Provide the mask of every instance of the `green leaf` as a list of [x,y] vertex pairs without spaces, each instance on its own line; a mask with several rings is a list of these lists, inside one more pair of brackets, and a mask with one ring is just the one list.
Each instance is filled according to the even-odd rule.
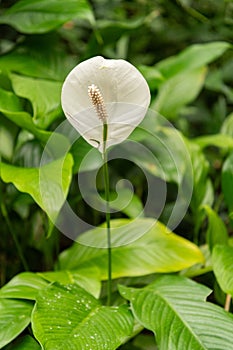
[[167,127],[163,125],[159,125],[164,123],[164,118],[154,113],[149,114],[130,136],[130,140],[142,143],[144,147],[141,148],[139,154],[139,150],[134,144],[126,143],[120,144],[118,147],[122,153],[127,151],[127,157],[134,162],[155,176],[159,177],[167,181],[179,184],[183,181],[184,176],[188,173],[188,176],[191,176],[191,164],[189,152],[186,143],[186,141],[181,133],[170,125]]
[[151,89],[153,90],[159,87],[160,84],[165,80],[163,76],[159,70],[154,67],[150,67],[145,65],[141,65],[137,67],[145,78],[150,88]]
[[10,342],[14,339],[27,327],[30,322],[31,314],[33,307],[32,303],[20,300],[8,299],[0,299],[0,348],[1,348]]
[[222,169],[222,176],[221,180],[222,184],[222,189],[227,206],[228,206],[229,212],[232,212],[233,210],[233,200],[232,202],[233,194],[233,151],[227,158],[224,163]]
[[[135,219],[137,220],[123,219],[111,220],[112,236],[112,253],[112,273],[114,278],[126,276],[137,276],[149,274],[156,272],[171,272],[178,271],[203,261],[203,255],[197,246],[183,238],[178,236],[171,232],[163,225],[153,219],[145,218]],[[101,248],[106,246],[106,229],[102,227],[98,227],[83,234],[78,238],[78,243],[74,243],[72,247],[63,252],[60,256],[59,265],[61,269],[69,269],[88,268],[94,266],[100,268],[102,280],[107,278],[107,249]]]
[[200,246],[200,248],[205,258],[205,260],[204,264],[202,263],[196,264],[187,269],[180,272],[180,275],[190,278],[194,278],[201,275],[205,274],[212,271],[213,269],[212,265],[212,261],[211,254],[209,248],[207,244]]
[[[127,153],[127,159],[132,161],[141,168],[146,170],[151,174],[163,180],[160,181],[151,177],[147,177],[149,190],[149,194],[153,199],[153,203],[149,203],[152,209],[147,213],[145,208],[145,215],[150,216],[152,211],[153,217],[161,205],[166,190],[164,186],[165,181],[177,183],[177,194],[175,200],[170,204],[169,213],[166,218],[166,225],[172,228],[176,227],[180,223],[188,209],[192,197],[193,187],[193,171],[189,147],[189,143],[180,132],[175,129],[165,118],[158,114],[150,111],[139,126],[130,136],[130,140],[137,141],[131,144],[129,140],[125,143],[118,145],[117,149],[123,154]],[[159,198],[160,203],[157,205],[155,198]]]
[[213,146],[224,149],[227,148],[233,148],[233,138],[230,136],[222,134],[215,134],[217,135],[212,135],[202,136],[194,139],[194,142],[198,144],[202,149],[211,146]]
[[[129,188],[123,187],[119,187],[121,188],[117,188],[117,192],[110,192],[110,203],[109,201],[110,208],[117,212],[122,212],[130,218],[136,218],[140,216],[144,216],[143,211],[143,206],[141,201],[138,196],[133,193]],[[106,204],[104,200],[97,193],[93,193],[91,187],[85,196],[86,195],[90,203],[95,203],[95,207],[97,207],[101,211],[105,211]]]
[[202,89],[206,74],[206,67],[202,67],[197,69],[184,72],[182,71],[181,73],[174,76],[165,81],[160,87],[156,98],[152,106],[155,110],[164,116],[170,119],[174,119],[177,115],[180,112],[181,108],[195,100],[201,90]]
[[130,32],[133,32],[143,25],[144,20],[145,19],[141,16],[136,19],[131,18],[130,22],[128,19],[124,20],[118,20],[98,19],[98,32],[94,32],[91,37],[88,44],[88,55],[99,55],[99,46],[104,43],[103,51],[102,53],[104,56],[106,51],[107,56],[110,54],[112,58],[118,58],[122,56],[118,53],[120,52],[112,51],[112,52],[106,48],[114,43],[114,46],[118,46],[121,39],[129,36]]
[[15,344],[10,345],[5,349],[7,350],[41,350],[41,348],[37,341],[35,339],[28,335],[27,335],[23,337],[18,338],[20,339],[13,343]]
[[14,151],[15,139],[18,132],[18,130],[17,126],[5,118],[2,117],[0,121],[0,156],[1,156],[6,159],[9,160],[12,158]]
[[60,99],[62,83],[58,82],[45,80],[22,76],[14,74],[10,74],[10,78],[12,82],[13,89],[18,96],[28,99],[32,103],[33,111],[33,120],[36,126],[40,128],[45,129],[59,116],[60,116],[62,112],[60,103]]
[[[134,346],[135,346],[135,350],[158,350],[158,349],[155,345],[155,341],[154,337],[152,333],[150,334],[144,334],[142,333],[135,337],[135,338],[133,342]],[[131,347],[127,348],[125,349],[131,350]],[[132,349],[134,349],[133,347]]]
[[46,350],[56,350],[60,349],[67,350],[74,349],[76,350],[91,349],[101,350],[105,348],[109,350],[114,350],[131,334],[133,326],[133,319],[132,315],[126,306],[116,306],[109,307],[101,305],[98,300],[76,285],[72,285],[64,287],[58,284],[53,284],[41,292],[37,299],[37,302],[32,317],[32,326],[35,337]]
[[77,139],[72,146],[71,150],[72,156],[73,154],[74,164],[73,171],[74,173],[83,172],[89,171],[97,169],[101,167],[103,162],[101,155],[101,153],[95,148],[94,148],[88,143],[77,133]]
[[233,350],[232,336],[233,320],[232,315],[226,312],[220,307],[205,301],[206,297],[210,294],[210,290],[204,286],[182,277],[178,276],[164,276],[159,278],[153,283],[142,289],[129,288],[121,286],[120,291],[123,297],[130,300],[132,311],[136,318],[142,325],[156,334],[156,340],[160,350],[178,350],[182,349],[193,350]]
[[65,285],[75,283],[97,298],[99,297],[101,288],[100,279],[100,274],[97,268],[91,269],[82,269],[75,271],[52,271],[35,273],[27,272],[21,273],[17,275],[5,285],[0,289],[0,298],[15,298],[24,299],[35,300],[38,293],[43,288],[47,287],[48,283],[53,282],[58,282]]
[[24,111],[23,110],[22,104],[19,98],[13,93],[0,88],[0,112],[1,112],[10,120],[20,127],[25,129],[32,133],[33,134],[40,140],[45,144],[51,135],[51,133],[47,131],[42,130],[36,127],[34,123],[30,114]]
[[205,205],[202,207],[206,214],[207,214],[208,220],[207,241],[209,248],[211,252],[216,244],[227,244],[228,240],[228,233],[226,227],[224,223],[215,211],[207,205]]
[[93,267],[92,269],[83,269],[68,271],[69,270],[42,272],[38,274],[43,277],[45,279],[51,282],[58,282],[65,285],[68,284],[76,283],[77,284],[95,297],[98,298],[100,294],[101,289],[100,276],[100,272],[97,268]]
[[24,299],[35,300],[37,294],[40,289],[45,288],[48,284],[45,280],[36,274],[34,273],[28,272],[24,272],[16,276],[0,289],[0,298],[15,298]]
[[232,103],[233,101],[233,90],[230,86],[226,85],[224,81],[223,72],[219,69],[213,69],[208,75],[205,83],[205,87],[210,90],[219,93],[224,94],[227,98],[228,101]]
[[233,137],[233,113],[231,113],[231,114],[227,116],[227,117],[224,121],[221,127],[221,133],[225,135],[229,135],[229,136]]
[[211,184],[208,178],[209,164],[204,154],[201,149],[198,145],[190,141],[188,142],[190,157],[191,155],[193,174],[193,183],[194,187],[193,190],[193,194],[191,202],[191,207],[194,212],[197,212],[200,206],[205,204],[212,205],[213,199]]
[[181,72],[186,72],[190,70],[194,70],[204,66],[221,56],[227,49],[231,47],[230,43],[217,41],[209,43],[201,44],[196,44],[190,46],[180,53],[178,55],[167,58],[159,62],[155,67],[161,72],[164,77],[169,78]]
[[[131,218],[135,218],[139,216],[143,216],[143,205],[141,201],[137,195],[133,194],[131,190],[127,188],[119,188],[118,190],[117,188],[117,193],[111,192],[110,195],[110,207],[122,212]],[[117,199],[116,197],[117,194]]]
[[80,1],[72,0],[49,0],[51,1],[43,0],[20,0],[0,16],[0,23],[11,25],[20,32],[29,34],[36,33],[44,33],[56,29],[64,23],[76,18],[93,20],[93,15],[90,6],[86,0],[78,0]]
[[27,76],[55,81],[63,81],[70,70],[74,67],[75,63],[69,56],[67,56],[62,48],[57,48],[56,36],[48,35],[44,35],[42,36],[36,36],[36,38],[26,38],[22,45],[18,45],[16,49],[8,54],[0,56],[0,69],[4,72],[8,74],[12,72]]
[[71,154],[68,154],[64,157],[53,161],[38,168],[23,168],[1,163],[1,170],[0,174],[3,181],[7,183],[12,182],[19,191],[30,194],[35,201],[46,213],[53,222],[56,219],[59,212],[66,199],[72,177],[72,170],[73,160]]
[[221,288],[224,292],[233,296],[233,247],[232,247],[225,245],[216,245],[213,250],[212,256],[213,270],[219,284]]

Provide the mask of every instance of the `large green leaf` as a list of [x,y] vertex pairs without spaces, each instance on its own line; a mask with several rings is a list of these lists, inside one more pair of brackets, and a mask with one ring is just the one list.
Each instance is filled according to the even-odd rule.
[[[137,276],[144,275],[156,272],[171,272],[178,271],[203,261],[203,255],[197,246],[183,238],[178,236],[171,232],[163,225],[153,219],[145,218],[135,219],[137,220],[121,219],[111,220],[112,234],[112,247],[112,261],[113,277],[116,278],[126,276]],[[107,249],[100,247],[106,247],[106,229],[102,227],[98,227],[83,234],[78,238],[79,243],[74,243],[72,247],[60,254],[59,265],[61,269],[71,269],[86,268],[94,266],[100,268],[102,280],[107,278]]]
[[213,266],[213,270],[216,276],[218,282],[221,288],[224,292],[232,295],[233,297],[233,247],[224,245],[216,245],[213,250],[212,259]]
[[53,81],[45,80],[22,76],[15,74],[10,74],[10,77],[14,91],[19,96],[28,99],[32,103],[33,111],[33,121],[39,128],[46,129],[62,112],[60,104],[60,99],[62,83]]
[[23,33],[44,33],[55,29],[71,19],[77,18],[93,20],[93,15],[90,6],[86,0],[78,0],[80,1],[72,0],[49,0],[51,1],[43,0],[21,0],[3,13],[0,17],[0,23],[11,25],[19,31]]
[[0,298],[15,298],[24,299],[35,300],[37,294],[39,290],[46,287],[48,283],[41,277],[34,273],[28,272],[24,272],[16,276],[0,289]]
[[65,350],[77,350],[90,349],[101,350],[103,349],[114,350],[131,334],[133,326],[133,319],[132,315],[126,306],[112,307],[102,306],[99,301],[85,291],[85,290],[74,285],[64,287],[56,283],[41,291],[37,299],[36,305],[32,317],[32,323],[33,333],[45,350],[56,350],[60,349]]
[[101,288],[100,278],[100,274],[97,268],[91,269],[81,269],[77,271],[51,271],[36,273],[28,272],[24,272],[17,275],[12,279],[5,285],[0,289],[0,298],[15,298],[24,299],[35,300],[37,295],[39,291],[47,286],[51,282],[58,282],[65,285],[75,283],[97,298],[99,297]]
[[66,198],[72,177],[72,170],[73,160],[71,155],[69,153],[64,157],[53,161],[38,168],[23,168],[1,163],[1,170],[0,175],[3,181],[7,183],[12,182],[19,191],[29,193],[39,206],[45,211],[52,221],[56,219],[59,212]]
[[220,307],[205,301],[206,297],[210,294],[210,290],[204,286],[182,277],[178,276],[164,276],[159,278],[153,283],[142,289],[129,288],[120,286],[121,295],[130,301],[132,311],[138,321],[145,327],[153,331],[156,335],[156,339],[160,350],[179,350],[183,349],[188,350],[233,350],[232,338],[233,320],[232,315],[226,312]]
[[7,344],[14,339],[27,327],[30,322],[31,314],[33,307],[32,303],[20,300],[8,299],[0,299],[0,348]]
[[232,152],[225,161],[223,165],[222,172],[222,189],[226,203],[228,206],[229,211],[232,212],[233,210],[233,200],[232,202],[233,194],[233,152]]
[[183,71],[179,74],[175,75],[167,80],[161,85],[159,89],[158,94],[152,106],[155,110],[164,116],[170,119],[174,119],[180,111],[182,107],[192,102],[198,95],[202,88],[205,79],[206,73],[206,67],[202,67],[197,69],[184,72]]
[[36,126],[33,122],[32,118],[29,113],[25,112],[23,108],[22,104],[19,98],[13,93],[0,88],[0,112],[1,112],[10,120],[20,127],[25,129],[32,133],[33,134],[40,140],[45,144],[51,135],[51,133],[47,131],[42,130],[36,127]]
[[189,70],[194,70],[204,66],[205,65],[216,59],[224,53],[227,49],[231,47],[230,43],[224,42],[210,42],[212,43],[197,44],[190,46],[180,53],[178,55],[167,58],[159,62],[155,67],[161,72],[164,77],[169,78],[181,72],[185,72]]

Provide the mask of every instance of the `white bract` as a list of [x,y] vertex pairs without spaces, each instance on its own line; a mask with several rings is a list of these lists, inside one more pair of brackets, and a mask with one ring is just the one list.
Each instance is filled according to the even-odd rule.
[[98,56],[87,60],[77,65],[68,75],[63,85],[62,92],[62,107],[67,118],[73,126],[88,143],[97,148],[102,152],[103,150],[103,124],[106,123],[108,129],[106,147],[119,143],[126,139],[129,135],[142,120],[146,114],[150,101],[150,91],[146,81],[139,71],[132,65],[128,62],[123,60],[104,59],[103,57]]

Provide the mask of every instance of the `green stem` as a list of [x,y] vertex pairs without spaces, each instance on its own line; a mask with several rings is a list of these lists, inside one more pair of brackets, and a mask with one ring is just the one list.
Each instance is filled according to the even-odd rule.
[[109,195],[109,178],[108,165],[107,161],[108,161],[106,146],[107,136],[108,130],[107,123],[104,123],[103,128],[103,166],[104,176],[105,190],[106,212],[107,235],[107,239],[108,261],[108,272],[107,293],[107,305],[111,306],[112,285],[112,269],[111,248],[111,237],[110,216]]

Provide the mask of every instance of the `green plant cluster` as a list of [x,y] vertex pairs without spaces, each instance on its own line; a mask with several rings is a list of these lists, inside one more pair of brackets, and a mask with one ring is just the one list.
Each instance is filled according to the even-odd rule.
[[[185,0],[170,1],[134,0],[21,0],[2,2],[0,16],[0,231],[0,349],[9,350],[72,350],[96,349],[149,350],[229,350],[233,349],[232,337],[233,323],[231,300],[233,293],[233,116],[233,57],[231,44],[233,29],[233,2],[214,0],[201,1]],[[82,161],[91,148],[81,136],[72,144],[70,136],[74,131],[65,123],[60,101],[61,87],[68,72],[80,62],[95,55],[128,60],[142,72],[150,87],[152,99],[150,110],[142,123],[129,137],[130,141],[142,144],[150,153],[132,155],[132,160],[117,159],[109,162],[111,199],[120,198],[109,203],[116,212],[111,216],[113,293],[111,306],[106,306],[107,250],[102,247],[105,237],[101,229],[105,224],[103,214],[86,203],[78,186],[78,176],[84,175],[86,183],[85,195],[94,202],[97,194],[92,192],[93,172],[99,169],[96,179],[97,189],[102,196],[104,188],[100,153],[95,149],[84,165]],[[55,220],[60,217],[66,199],[74,212],[84,221],[95,227],[89,231],[75,226],[80,235],[76,243],[62,235],[54,225]],[[147,187],[145,173],[156,189],[154,196],[160,196],[159,187],[167,186],[166,202],[161,213],[156,207],[143,209],[146,201]],[[45,156],[43,152],[51,135],[55,135],[55,154]],[[116,183],[123,178],[130,180],[134,188],[134,194],[129,199],[129,189],[123,185],[116,189]],[[168,228],[174,209],[181,218],[172,232]],[[182,203],[191,198],[184,214],[182,205],[176,207],[177,197]],[[114,147],[127,151],[127,144],[122,144]],[[48,195],[46,202],[42,193]]]

